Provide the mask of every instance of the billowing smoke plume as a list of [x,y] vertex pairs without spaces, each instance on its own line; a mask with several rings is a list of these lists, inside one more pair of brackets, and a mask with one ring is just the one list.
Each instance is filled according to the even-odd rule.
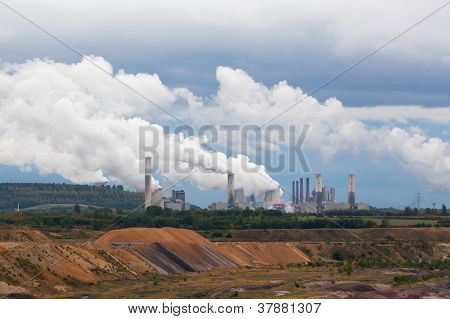
[[[184,178],[203,188],[226,187],[226,173],[229,169],[230,161],[240,186],[245,187],[247,192],[260,193],[279,185],[265,171],[264,167],[254,165],[243,155],[227,159],[224,153],[208,151],[202,148],[202,137],[186,137],[181,134],[164,134],[162,127],[143,119],[160,120],[159,114],[155,119],[152,115],[160,112],[143,99],[107,75],[97,69],[85,60],[75,64],[64,64],[51,61],[34,60],[21,64],[4,65],[0,71],[0,155],[0,164],[16,165],[25,171],[35,167],[43,174],[56,173],[76,183],[116,182],[142,189],[142,176],[139,172],[139,129],[143,127],[151,128],[151,138],[158,141],[156,150],[148,154],[162,174],[174,181]],[[113,74],[111,65],[101,58],[91,58],[101,67],[164,107],[168,107],[178,99],[178,90],[170,90],[162,84],[157,75],[140,74],[133,75],[120,72]],[[258,173],[245,172],[238,164],[241,160],[256,168]],[[154,187],[158,187],[158,182],[153,180]]]
[[[3,65],[0,72],[0,164],[16,165],[26,171],[35,166],[42,174],[56,173],[77,183],[85,183],[115,181],[139,188],[142,184],[142,175],[138,173],[138,136],[140,127],[152,127],[160,141],[165,140],[171,147],[150,152],[162,174],[171,180],[185,178],[202,188],[226,187],[226,171],[233,169],[236,188],[243,187],[247,193],[259,194],[278,185],[267,173],[263,167],[251,163],[246,155],[238,155],[227,160],[226,154],[203,149],[203,137],[187,137],[181,134],[164,134],[162,127],[156,124],[174,120],[112,78],[119,79],[151,99],[188,124],[261,124],[275,117],[288,106],[300,100],[303,102],[274,122],[284,125],[310,123],[311,129],[304,147],[319,151],[325,159],[329,159],[339,152],[367,152],[374,158],[389,157],[415,176],[441,189],[450,190],[450,148],[448,142],[436,137],[430,138],[416,128],[405,128],[410,120],[433,122],[439,125],[450,123],[450,108],[424,108],[416,106],[349,108],[334,98],[322,103],[307,95],[299,88],[292,87],[283,81],[270,88],[256,82],[244,71],[223,67],[217,67],[218,92],[213,97],[201,98],[184,88],[170,89],[162,83],[157,75],[143,74],[113,73],[112,66],[102,58],[90,57],[94,62],[110,72],[112,77],[100,71],[85,59],[75,64],[66,64],[43,60],[28,61],[22,64]],[[257,170],[259,174],[242,169],[242,161]],[[166,151],[172,149],[187,150],[177,157]],[[184,173],[179,167],[192,168]],[[402,121],[402,128],[392,124]],[[277,142],[269,147],[278,147]]]

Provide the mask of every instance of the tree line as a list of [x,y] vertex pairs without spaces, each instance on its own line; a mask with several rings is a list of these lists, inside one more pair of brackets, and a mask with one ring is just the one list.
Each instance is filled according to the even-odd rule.
[[144,193],[126,191],[121,185],[117,186],[103,185],[82,185],[47,183],[0,183],[0,210],[14,210],[19,204],[21,208],[50,204],[80,204],[127,210],[136,208],[144,202]]

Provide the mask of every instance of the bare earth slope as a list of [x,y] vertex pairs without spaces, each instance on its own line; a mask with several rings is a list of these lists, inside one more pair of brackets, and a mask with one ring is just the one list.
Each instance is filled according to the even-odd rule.
[[97,240],[96,244],[113,248],[112,255],[115,250],[127,250],[148,263],[160,273],[174,273],[188,271],[198,271],[225,268],[233,268],[244,265],[302,263],[310,261],[296,246],[289,243],[212,243],[194,231],[184,229],[166,228],[128,228],[109,232]]

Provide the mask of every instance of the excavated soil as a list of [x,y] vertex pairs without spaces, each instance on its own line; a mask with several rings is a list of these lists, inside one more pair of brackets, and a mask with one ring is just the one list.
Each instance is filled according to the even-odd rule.
[[111,231],[100,238],[95,243],[106,248],[113,248],[112,255],[115,250],[126,250],[146,262],[159,272],[163,274],[229,268],[235,268],[239,266],[262,264],[271,264],[304,263],[310,261],[296,246],[288,243],[212,243],[192,230],[169,228],[129,228]]
[[[300,273],[314,271],[301,265],[310,261],[328,260],[336,249],[346,256],[380,252],[398,260],[420,255],[424,258],[449,258],[448,229],[438,229],[434,231],[415,230],[399,233],[377,229],[382,233],[377,234],[363,230],[353,230],[364,238],[372,234],[376,238],[394,236],[416,241],[401,243],[387,241],[377,245],[353,242],[342,244],[343,232],[338,236],[334,230],[285,231],[273,232],[272,242],[265,240],[268,234],[263,231],[255,233],[263,235],[261,241],[253,240],[234,242],[211,242],[192,230],[169,228],[131,228],[109,231],[94,242],[49,238],[40,231],[24,228],[0,228],[0,297],[23,296],[41,297],[83,292],[108,282],[141,280],[145,278],[158,278],[158,274],[172,274],[191,272],[193,276],[202,271],[214,271],[224,273],[224,282],[234,282],[231,272],[248,271],[244,276],[252,276],[253,272],[278,269],[286,272],[287,280],[285,286],[264,288],[268,283],[261,282],[259,274],[254,287],[270,290],[277,289],[276,293],[280,296],[303,285],[318,295],[327,292],[325,296],[371,298],[398,296],[402,298],[448,297],[448,283],[432,282],[416,287],[389,287],[384,281],[360,283],[356,282],[335,282],[331,277],[312,276],[313,280],[309,280],[303,284],[294,284],[297,279],[289,277],[289,271],[298,267]],[[328,239],[337,239],[337,243],[317,243],[288,242],[287,239],[303,237],[314,241],[323,235]],[[244,283],[237,288],[226,288],[224,294],[235,294],[238,288],[244,294],[253,291],[253,286]],[[389,269],[371,269],[371,274],[384,278],[397,275],[388,273]],[[286,234],[284,241],[274,242],[282,234]],[[429,239],[426,244],[417,241],[424,238]],[[255,231],[246,235],[254,239]],[[198,280],[203,280],[203,274],[198,274]],[[184,273],[180,278],[189,275]]]
[[305,263],[309,261],[309,258],[293,244],[289,243],[280,243],[276,242],[270,243],[246,242],[244,243],[216,243],[218,250],[241,266],[247,266],[261,264],[270,264],[274,265],[283,264]]
[[27,241],[34,242],[45,242],[49,241],[49,238],[41,232],[37,230],[35,230],[28,228],[17,228],[9,227],[7,228],[2,228],[0,231],[0,242],[29,242]]

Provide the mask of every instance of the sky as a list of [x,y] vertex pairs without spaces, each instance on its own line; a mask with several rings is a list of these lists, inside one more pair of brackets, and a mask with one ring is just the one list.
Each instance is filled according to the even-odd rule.
[[[182,122],[197,128],[203,125],[260,125],[276,117],[271,123],[287,129],[289,125],[312,125],[302,148],[310,166],[310,172],[303,172],[301,167],[279,171],[271,170],[253,151],[234,148],[231,154],[237,186],[258,194],[277,186],[283,187],[285,201],[289,200],[290,183],[293,179],[322,172],[325,186],[335,186],[338,200],[346,200],[347,173],[352,172],[357,176],[357,199],[381,207],[401,207],[412,204],[417,192],[421,191],[422,205],[450,204],[450,41],[450,5],[444,7],[395,40],[396,36],[443,5],[445,1],[396,1],[392,3],[375,1],[257,1],[120,1],[78,1],[73,3],[47,0],[35,1],[3,1],[17,12],[0,4],[0,182],[64,182],[85,183],[108,182],[124,184],[136,190],[142,187],[138,158],[138,127],[149,126],[171,148],[194,149],[195,157],[182,161],[199,170],[190,176],[174,171],[176,162],[170,154],[161,158],[169,164],[155,174],[154,184],[167,188],[181,178],[185,178],[176,188],[187,189],[187,199],[205,208],[211,201],[225,201],[226,142],[223,135],[208,144],[218,151],[216,164],[201,165],[197,158],[210,159],[211,154],[205,151],[203,138],[164,134],[162,126],[174,127]],[[277,156],[288,152],[289,144],[278,140],[263,147]],[[329,79],[391,40],[389,44],[323,87]],[[259,172],[250,174],[236,165],[243,160]],[[57,38],[53,38],[28,21],[24,17]],[[303,101],[279,116],[289,105]],[[176,120],[157,107],[153,103],[175,116]]]

